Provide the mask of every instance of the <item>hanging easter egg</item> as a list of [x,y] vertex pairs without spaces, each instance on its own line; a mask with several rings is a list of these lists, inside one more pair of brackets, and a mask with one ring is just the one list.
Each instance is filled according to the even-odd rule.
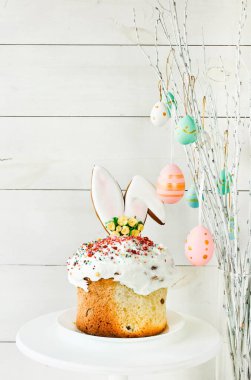
[[150,116],[151,121],[154,126],[159,127],[163,126],[168,120],[169,116],[168,117],[168,112],[165,104],[161,101],[162,102],[157,102],[153,107]]
[[184,176],[180,168],[175,164],[167,164],[161,171],[157,181],[157,194],[159,198],[165,203],[172,204],[176,203],[181,200],[184,194],[185,188],[185,181]]
[[193,143],[198,140],[197,139],[197,128],[194,120],[191,116],[187,115],[181,119],[175,129],[175,132],[177,141],[183,145],[187,145]]
[[225,195],[229,193],[230,191],[230,187],[232,183],[232,178],[231,174],[226,171],[228,170],[222,169],[221,171],[219,180],[217,185],[219,193],[222,195]]
[[212,236],[209,230],[202,225],[198,225],[198,226],[191,230],[187,238],[185,245],[185,254],[187,258],[193,265],[198,266],[206,265],[211,259],[213,255],[214,251],[214,244]]
[[229,233],[229,238],[230,240],[234,240],[235,238],[235,236],[234,232],[235,228],[234,218],[232,217],[230,217],[228,225]]
[[171,113],[173,109],[173,108],[177,109],[177,103],[175,99],[173,94],[170,92],[169,92],[165,95],[166,101],[166,106],[169,118],[170,116],[171,118]]
[[192,208],[198,208],[199,206],[199,202],[197,194],[197,192],[194,185],[193,184],[187,192],[185,197],[187,201],[189,206]]
[[[230,240],[234,240],[235,238],[235,221],[234,217],[230,217],[228,223],[229,238]],[[240,229],[238,225],[237,231],[240,232]]]

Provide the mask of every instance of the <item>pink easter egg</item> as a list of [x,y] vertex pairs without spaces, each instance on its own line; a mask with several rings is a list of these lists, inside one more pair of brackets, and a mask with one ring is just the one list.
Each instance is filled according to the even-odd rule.
[[202,225],[198,225],[189,232],[185,245],[185,254],[188,260],[195,266],[202,266],[207,264],[211,259],[213,255],[214,251],[214,244],[212,236],[209,230]]
[[185,179],[183,174],[180,168],[175,164],[167,164],[161,171],[157,181],[157,187],[156,185],[157,194],[160,200],[161,200],[165,203],[172,204],[176,203],[181,200],[184,194],[185,188]]

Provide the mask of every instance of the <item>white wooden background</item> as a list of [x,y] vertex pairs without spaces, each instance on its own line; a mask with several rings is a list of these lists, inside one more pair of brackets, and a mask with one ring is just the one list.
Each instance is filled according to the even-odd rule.
[[[132,8],[136,6],[142,39],[151,53],[154,47],[152,1],[131,0],[0,0],[0,231],[0,378],[10,380],[20,378],[28,380],[57,379],[105,379],[64,372],[44,367],[23,357],[15,348],[15,336],[18,329],[24,322],[38,315],[73,305],[75,301],[75,289],[69,285],[66,278],[65,261],[83,241],[98,237],[103,232],[93,212],[90,200],[90,180],[91,168],[95,162],[106,166],[125,188],[133,174],[142,174],[154,182],[162,166],[168,161],[169,143],[167,130],[156,130],[150,125],[148,113],[158,96],[156,77],[135,43]],[[197,211],[189,209],[183,200],[179,205],[167,207],[167,226],[160,227],[149,221],[147,229],[151,237],[168,245],[181,272],[181,281],[169,292],[169,307],[199,316],[216,325],[217,319],[217,273],[215,261],[205,268],[191,268],[184,259],[183,246],[185,236],[196,223]],[[238,17],[238,0],[189,0],[189,41],[194,59],[201,65],[201,28],[203,24],[207,55],[212,66],[217,66],[219,53],[222,57],[230,73],[233,67],[234,47]],[[175,375],[174,379],[213,380],[214,361],[203,366]],[[251,61],[251,26],[250,18],[243,39],[245,60]],[[242,163],[240,187],[243,206],[247,197],[247,180],[245,173],[249,169],[244,158]],[[187,172],[181,147],[175,144],[175,161]],[[224,128],[225,112],[219,85],[217,102],[221,118],[220,123]],[[166,379],[166,376],[144,376],[143,379]],[[160,53],[164,57],[167,51],[163,45]],[[183,0],[177,4],[182,10]],[[245,233],[244,215],[242,232]],[[191,181],[187,175],[188,186]]]

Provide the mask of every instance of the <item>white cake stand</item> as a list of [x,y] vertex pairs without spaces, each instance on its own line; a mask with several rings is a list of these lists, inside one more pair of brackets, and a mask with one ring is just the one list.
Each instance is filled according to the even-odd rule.
[[170,332],[149,338],[126,339],[106,338],[95,337],[76,332],[76,329],[67,326],[72,310],[68,310],[44,315],[27,323],[18,331],[16,342],[19,349],[22,353],[34,360],[46,365],[66,370],[78,371],[87,373],[108,375],[109,380],[127,380],[129,375],[138,375],[154,373],[160,373],[197,366],[208,361],[217,355],[221,340],[217,330],[207,323],[196,318],[171,312]]

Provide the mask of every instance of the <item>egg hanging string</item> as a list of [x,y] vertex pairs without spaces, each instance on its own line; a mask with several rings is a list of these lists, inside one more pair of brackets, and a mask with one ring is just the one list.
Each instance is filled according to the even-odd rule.
[[173,101],[172,97],[171,97],[168,89],[169,87],[170,79],[172,74],[172,70],[174,54],[174,49],[172,48],[168,55],[167,59],[166,60],[166,99],[167,103],[166,104],[168,111],[168,113],[172,115]]
[[[192,100],[192,105],[193,103],[193,95],[195,84],[195,79],[196,81],[195,75],[194,77],[193,75],[189,77],[189,82],[190,96]],[[190,106],[190,98],[188,98],[188,105]],[[191,106],[190,109],[191,114],[192,112]]]
[[162,83],[160,79],[158,85],[159,90],[159,94],[160,102],[162,101]]
[[202,128],[204,131],[205,127],[205,116],[206,102],[206,98],[207,97],[203,96],[202,105]]
[[[228,186],[228,182],[230,187],[230,176],[227,168],[228,160],[228,154],[229,136],[227,128],[224,132],[224,163],[223,167],[226,172],[226,177],[225,182],[226,180],[226,186]],[[225,202],[229,204],[228,205],[229,212],[231,212],[231,193],[229,190],[229,193],[225,195],[228,196],[228,202]]]
[[166,88],[168,92],[168,90],[169,84],[172,72],[172,67],[173,63],[174,53],[175,53],[173,48],[172,47],[171,51],[170,51],[166,61]]
[[[223,166],[223,170],[225,170],[225,185],[228,186],[227,184],[230,182],[228,168],[227,170],[228,162],[228,130],[225,130],[224,133],[224,149]],[[230,197],[229,199],[229,206],[230,204]],[[226,194],[227,196],[227,191]],[[230,196],[230,191],[229,194]]]
[[166,89],[165,88],[164,80],[160,79],[158,83],[159,93],[160,103],[162,100],[163,95],[162,92],[163,88],[165,93],[166,90],[166,96],[167,104],[168,111],[171,112],[171,108],[169,105],[170,100],[172,103],[172,99],[169,97],[168,92],[168,88],[172,72],[173,58],[174,53],[174,49],[172,47],[171,51],[170,51],[166,61]]
[[199,207],[198,224],[201,225],[202,225],[202,205],[203,197],[204,185],[205,175],[204,170],[202,174],[201,181],[199,191]]
[[183,75],[182,83],[183,81],[183,87],[184,105],[185,113],[187,116],[188,112],[192,113],[192,110],[190,106],[190,97],[193,98],[193,94],[195,83],[195,76],[192,76],[194,75],[188,77],[188,83],[186,86],[186,82],[185,78],[186,74],[185,72]]
[[174,153],[173,144],[173,138],[174,140],[173,131],[175,126],[176,112],[176,108],[174,103],[173,100],[169,94],[168,90],[171,76],[172,74],[172,70],[174,54],[174,50],[173,47],[170,51],[166,61],[166,96],[168,112],[169,112],[171,116],[171,120],[170,143],[170,162],[173,163],[173,151]]
[[225,130],[224,133],[224,168],[225,170],[227,166],[228,156],[228,130]]
[[171,126],[170,135],[171,139],[170,144],[170,162],[173,163],[174,143],[173,145],[174,135],[174,131],[176,115],[176,109],[174,105],[171,110]]
[[206,102],[206,96],[203,96],[202,104],[202,108],[201,125],[201,131],[200,131],[202,139],[202,143],[207,144],[208,135],[206,131],[205,130],[205,118]]
[[185,74],[184,72],[182,80],[183,84],[183,89],[184,105],[185,112],[186,116],[188,114],[187,109],[187,101],[188,97],[187,88],[185,82]]

